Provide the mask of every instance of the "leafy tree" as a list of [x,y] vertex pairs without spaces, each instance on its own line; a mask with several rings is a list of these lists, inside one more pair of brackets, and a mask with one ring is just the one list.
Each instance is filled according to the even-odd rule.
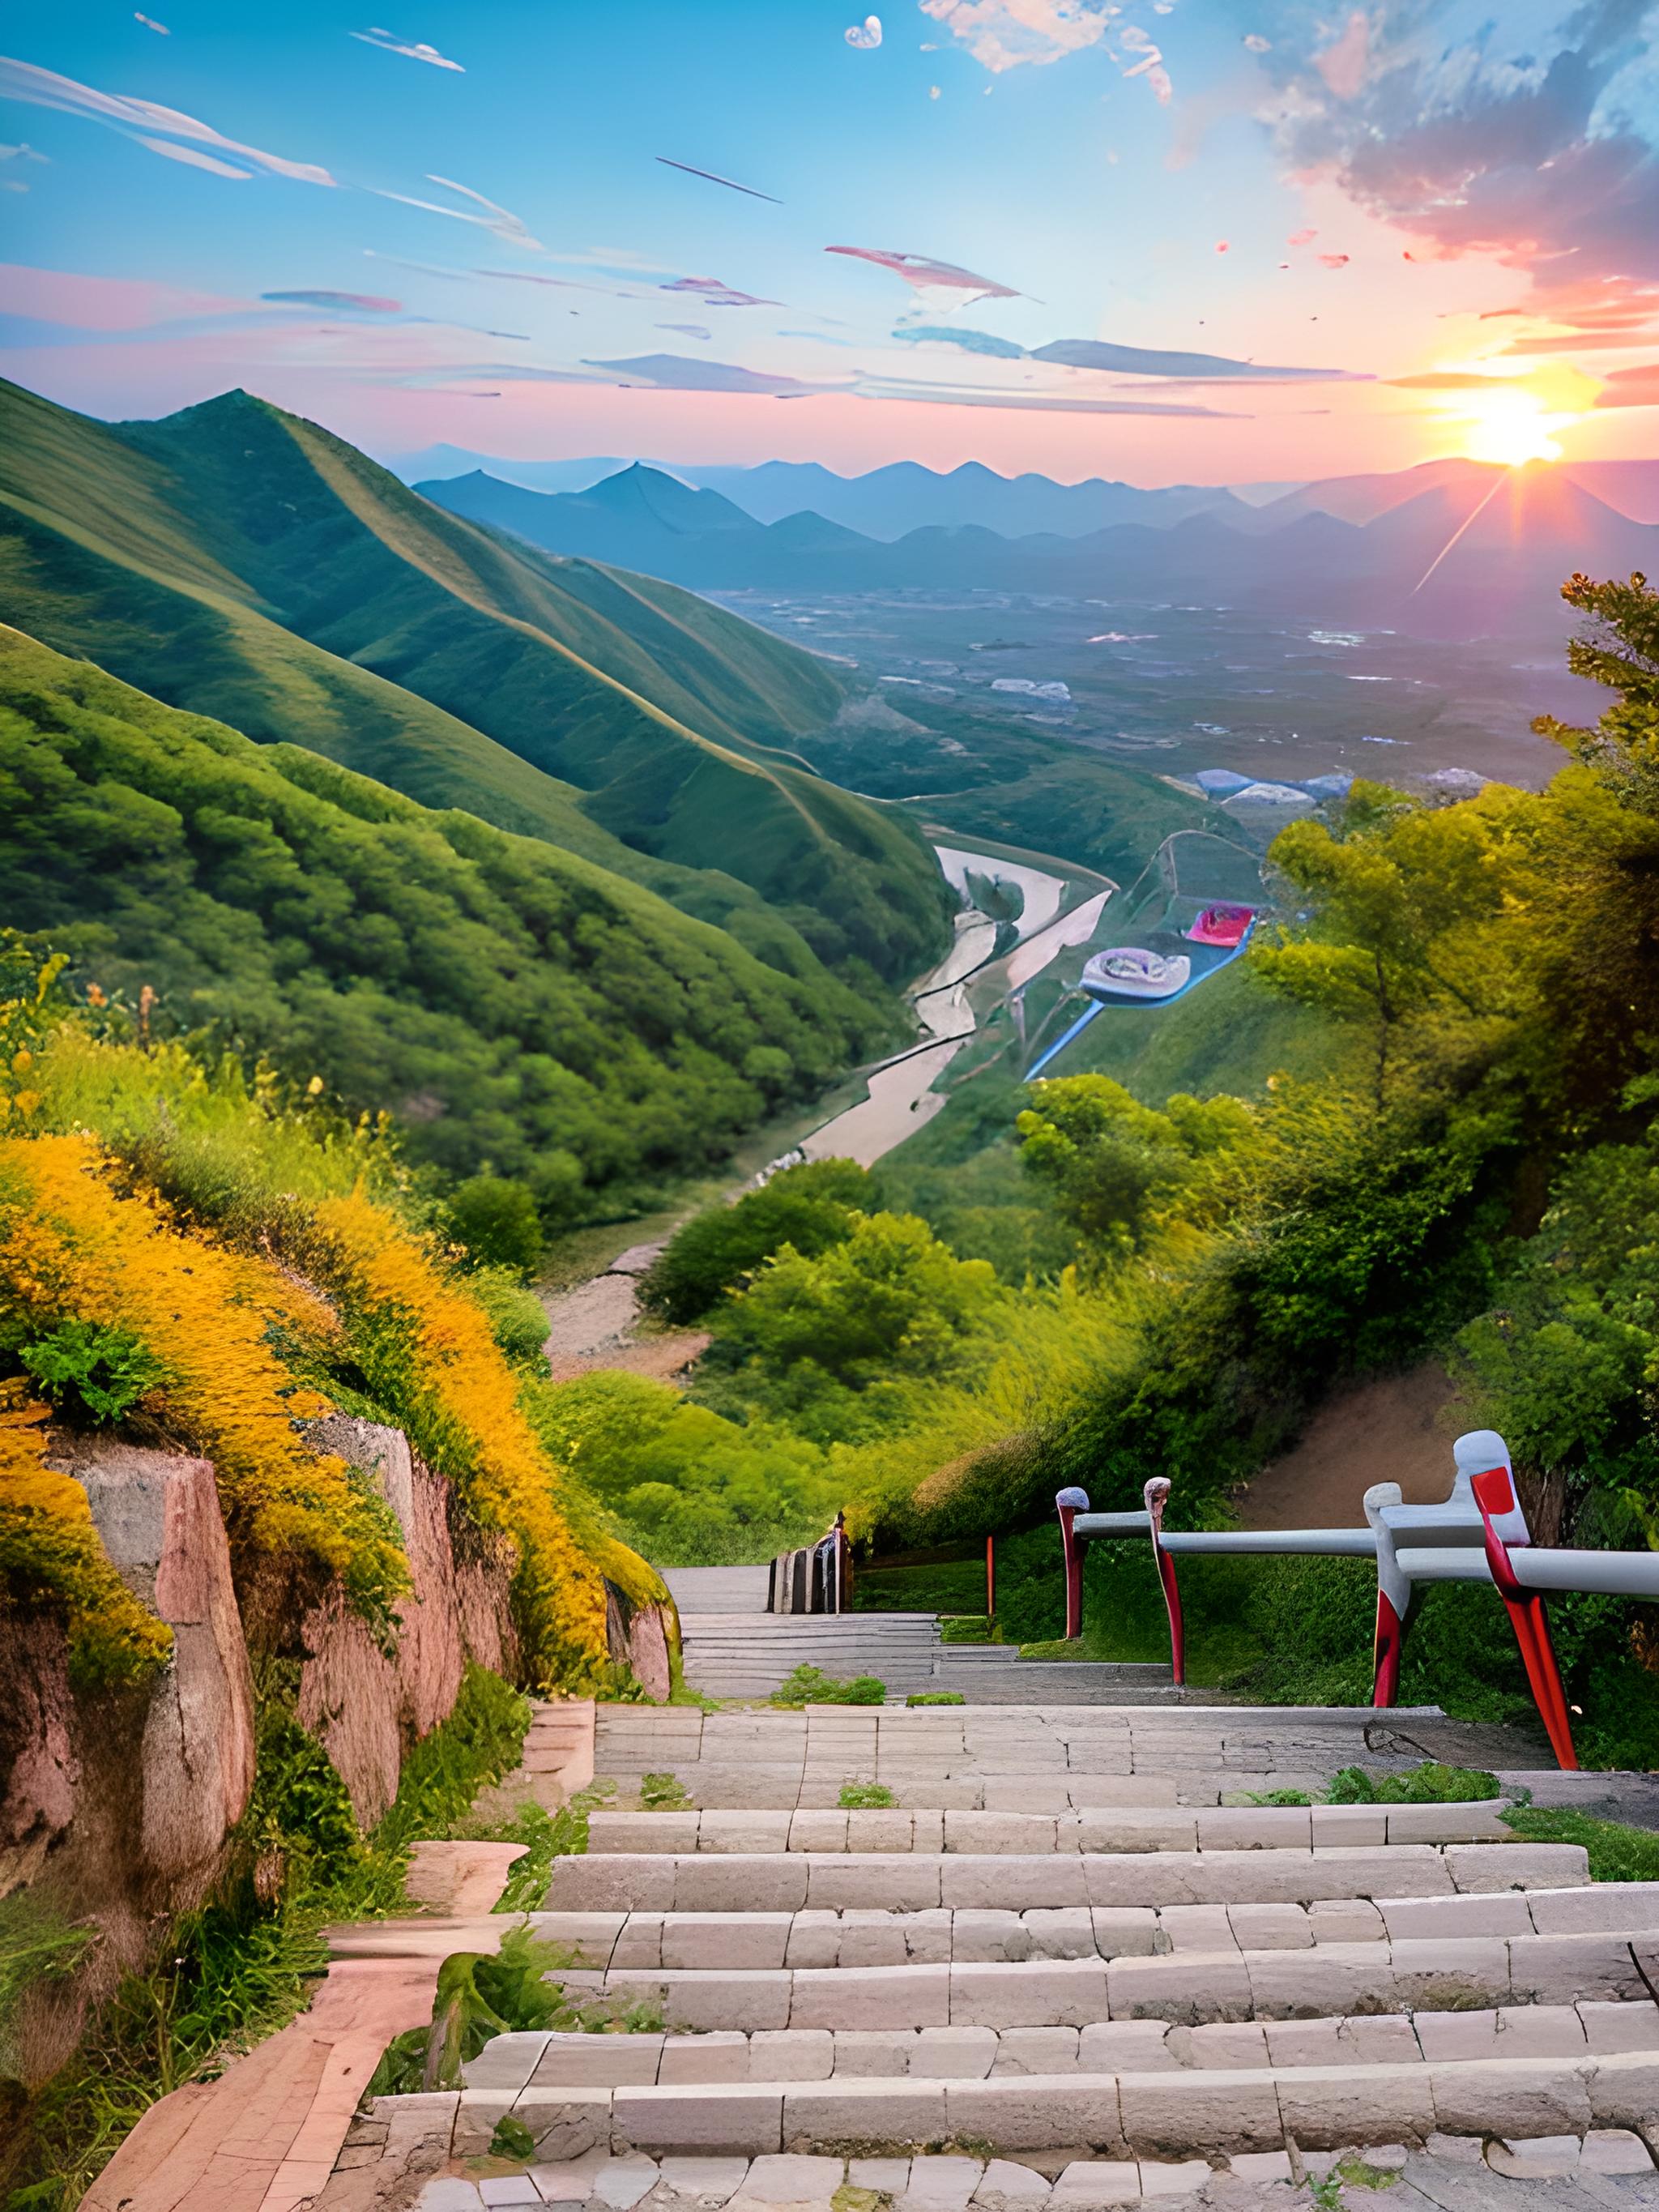
[[647,1310],[676,1326],[698,1320],[785,1244],[811,1258],[849,1234],[854,1209],[869,1207],[875,1187],[869,1173],[848,1159],[827,1159],[783,1170],[732,1205],[718,1205],[700,1212],[677,1231],[641,1282],[639,1297]]
[[1143,1251],[1177,1208],[1188,1221],[1210,1218],[1230,1186],[1229,1176],[1256,1145],[1256,1124],[1249,1107],[1227,1096],[1204,1102],[1182,1093],[1170,1098],[1161,1113],[1145,1107],[1121,1085],[1103,1075],[1090,1074],[1043,1082],[1033,1087],[1034,1103],[1018,1115],[1021,1159],[1029,1174],[1046,1186],[1092,1257],[1120,1260]]
[[535,1198],[525,1185],[495,1175],[479,1175],[460,1183],[452,1194],[445,1211],[446,1224],[453,1239],[465,1249],[473,1263],[500,1267],[526,1276],[534,1269],[542,1250],[542,1232]]

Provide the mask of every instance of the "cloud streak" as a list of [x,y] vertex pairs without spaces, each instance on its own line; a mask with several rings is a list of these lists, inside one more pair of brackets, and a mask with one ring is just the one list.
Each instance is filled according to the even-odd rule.
[[1015,289],[957,265],[923,256],[892,250],[833,245],[823,249],[829,253],[864,260],[892,271],[916,291],[957,291],[967,300],[1022,297]]
[[[143,99],[103,92],[54,72],[15,58],[0,57],[0,97],[79,116],[118,131],[154,151],[166,152],[170,159],[189,161],[189,155],[158,143],[158,137],[208,147],[267,173],[315,185],[333,187],[337,180],[322,166],[294,161],[234,140],[195,117]],[[225,164],[215,173],[242,177],[246,171]],[[195,166],[214,166],[204,160]]]
[[355,31],[348,34],[354,39],[383,51],[418,61],[447,71],[465,73],[463,65],[447,58],[434,47],[426,43],[409,40],[381,27],[374,27],[367,31]]
[[485,212],[479,214],[385,189],[372,188],[375,196],[483,228],[519,249],[539,253],[546,250],[520,218],[472,188],[429,173],[426,181],[471,201]]

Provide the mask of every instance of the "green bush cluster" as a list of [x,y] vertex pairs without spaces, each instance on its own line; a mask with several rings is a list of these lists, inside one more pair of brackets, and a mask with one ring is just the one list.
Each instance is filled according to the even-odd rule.
[[866,1674],[846,1680],[830,1676],[814,1665],[804,1663],[795,1668],[770,1698],[772,1705],[796,1708],[819,1704],[878,1705],[885,1701],[885,1685],[878,1679]]

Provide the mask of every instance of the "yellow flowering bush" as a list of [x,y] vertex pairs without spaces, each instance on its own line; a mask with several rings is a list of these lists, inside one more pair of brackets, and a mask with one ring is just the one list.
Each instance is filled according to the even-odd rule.
[[[315,1207],[319,1271],[337,1298],[358,1361],[376,1399],[393,1407],[427,1462],[454,1480],[473,1518],[483,1527],[509,1534],[517,1545],[516,1609],[529,1668],[543,1681],[579,1682],[607,1662],[605,1602],[602,1572],[592,1540],[579,1544],[553,1492],[557,1474],[520,1407],[516,1377],[498,1349],[483,1312],[441,1269],[424,1245],[359,1188]],[[614,1545],[614,1552],[638,1571],[643,1565]]]
[[296,1393],[295,1379],[270,1342],[272,1327],[317,1343],[337,1334],[337,1321],[318,1296],[269,1259],[241,1253],[180,1228],[152,1192],[118,1189],[102,1148],[88,1134],[0,1138],[0,1296],[13,1327],[44,1332],[67,1317],[131,1332],[149,1352],[165,1376],[143,1402],[165,1437],[214,1462],[228,1533],[245,1588],[257,1563],[340,1579],[359,1612],[383,1624],[409,1582],[394,1522],[382,1504],[338,1459],[310,1452],[297,1432],[296,1419],[322,1408],[314,1393]]

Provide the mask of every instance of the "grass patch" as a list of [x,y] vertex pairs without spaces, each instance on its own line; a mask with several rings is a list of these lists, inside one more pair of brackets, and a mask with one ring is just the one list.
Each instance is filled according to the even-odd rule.
[[641,1776],[639,1793],[641,1809],[672,1811],[692,1809],[692,1802],[678,1776],[668,1771],[652,1771]]
[[893,1791],[888,1786],[875,1783],[848,1781],[842,1786],[838,1798],[838,1807],[843,1810],[891,1808],[897,1803]]
[[967,1702],[963,1694],[955,1692],[912,1692],[906,1698],[907,1707],[918,1707],[954,1705],[964,1705]]
[[1255,1807],[1303,1807],[1318,1804],[1419,1805],[1491,1801],[1503,1793],[1495,1775],[1483,1771],[1464,1769],[1436,1762],[1427,1762],[1399,1773],[1372,1773],[1356,1765],[1340,1770],[1326,1790],[1316,1796],[1292,1788],[1246,1794],[1244,1802]]
[[[210,1905],[173,1920],[149,1970],[127,1977],[91,2023],[82,2047],[15,2120],[0,2154],[0,2186],[9,2187],[8,2212],[69,2212],[151,2103],[185,2082],[208,2079],[301,2012],[327,1961],[321,1932],[329,1923],[406,1911],[403,1881],[412,1842],[453,1833],[477,1791],[517,1764],[529,1719],[529,1705],[498,1677],[470,1666],[453,1713],[411,1753],[395,1803],[368,1836],[358,1832],[339,1780],[312,1738],[269,1706],[261,1722],[255,1795],[238,1834],[243,1872]],[[256,1893],[251,1872],[256,1859],[285,1865],[282,1893],[269,1905]]]
[[572,1797],[553,1814],[534,1801],[520,1806],[510,1818],[490,1827],[467,1831],[486,1840],[522,1843],[525,1853],[511,1865],[501,1898],[492,1910],[496,1912],[514,1913],[539,1910],[544,1904],[555,1859],[563,1856],[585,1854],[589,1847],[588,1817],[592,1811],[605,1808],[616,1792],[616,1783],[601,1778]]
[[1504,1824],[1526,1840],[1581,1844],[1588,1853],[1591,1881],[1600,1882],[1659,1881],[1659,1832],[1597,1818],[1570,1808],[1524,1807],[1514,1808],[1500,1816]]
[[876,1705],[885,1702],[885,1685],[878,1678],[867,1674],[846,1680],[829,1676],[814,1665],[799,1665],[771,1696],[771,1705],[799,1709],[810,1704]]
[[1323,1801],[1332,1804],[1433,1804],[1490,1801],[1503,1793],[1495,1774],[1430,1761],[1402,1772],[1374,1774],[1357,1766],[1344,1768],[1334,1777]]
[[940,1642],[949,1644],[977,1644],[1000,1643],[1002,1639],[994,1620],[990,1616],[969,1614],[940,1620],[939,1627]]

